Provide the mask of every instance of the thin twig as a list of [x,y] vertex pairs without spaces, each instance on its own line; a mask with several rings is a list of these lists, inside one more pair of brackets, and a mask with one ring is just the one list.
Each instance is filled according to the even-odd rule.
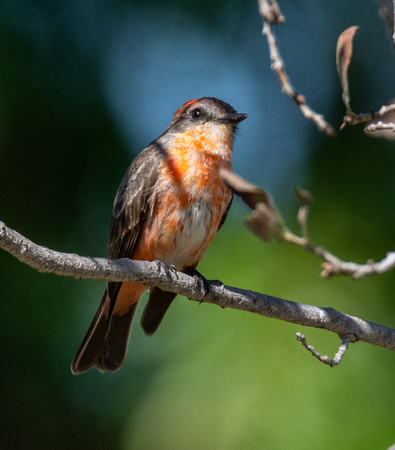
[[354,116],[346,115],[343,120],[343,124],[341,128],[342,128],[347,124],[351,125],[355,125],[364,122],[368,122],[372,120],[382,118],[386,114],[391,113],[389,112],[395,111],[395,103],[387,105],[383,105],[379,110],[366,113],[361,113]]
[[283,240],[287,242],[301,247],[310,253],[314,254],[324,261],[322,268],[321,277],[325,278],[329,278],[336,275],[349,275],[354,279],[360,279],[367,275],[382,274],[395,268],[395,252],[388,252],[384,258],[380,261],[375,263],[370,261],[364,264],[361,264],[353,262],[344,261],[322,247],[313,245],[304,237],[300,237],[287,230],[283,234]]
[[381,121],[376,122],[378,123],[373,123],[364,128],[364,132],[368,133],[372,133],[380,131],[390,131],[395,133],[395,123],[385,123]]
[[333,359],[330,358],[326,355],[321,356],[312,346],[307,343],[305,335],[300,333],[296,333],[296,339],[316,358],[320,361],[329,366],[333,367],[337,365],[341,362],[342,358],[347,350],[350,340],[349,338],[343,338],[338,350]]
[[283,24],[285,20],[281,13],[278,5],[275,0],[258,0],[259,8],[260,13],[263,19],[263,25],[262,34],[266,37],[269,48],[271,63],[271,68],[276,74],[282,87],[282,92],[290,97],[296,104],[306,119],[311,120],[320,131],[332,137],[336,135],[334,128],[325,120],[323,115],[319,114],[311,109],[307,104],[303,95],[299,94],[292,86],[288,77],[285,71],[285,67],[278,48],[278,43],[275,37],[273,29],[273,25]]
[[[343,129],[347,124],[354,125],[364,122],[371,122],[369,126],[365,128],[365,132],[371,133],[376,137],[383,137],[389,139],[393,139],[392,131],[395,129],[395,103],[394,99],[389,101],[377,111],[371,111],[367,113],[356,114],[352,109],[351,104],[348,74],[349,68],[353,54],[353,40],[359,28],[358,26],[350,26],[340,34],[337,42],[336,51],[336,64],[342,89],[342,98],[346,108],[347,113],[344,118],[340,129]],[[388,12],[389,6],[386,0],[381,0],[380,12],[388,17]]]
[[301,204],[297,217],[298,222],[301,229],[301,237],[288,230],[280,213],[275,207],[269,195],[265,190],[246,181],[233,172],[221,171],[221,176],[230,188],[253,210],[250,215],[245,218],[246,225],[259,237],[266,242],[275,239],[281,242],[284,241],[296,245],[317,256],[324,261],[321,275],[324,279],[338,274],[351,275],[353,279],[361,278],[367,275],[380,274],[395,268],[395,252],[389,252],[383,260],[376,263],[368,262],[364,264],[343,261],[322,247],[313,245],[309,240],[308,233],[308,223],[311,197],[308,192],[299,189],[295,191]]
[[152,286],[157,286],[166,291],[171,291],[185,296],[194,301],[216,304],[224,308],[230,308],[247,311],[269,317],[305,326],[323,329],[336,333],[340,336],[349,336],[350,342],[363,341],[395,351],[395,330],[387,327],[336,311],[331,308],[320,308],[315,306],[293,302],[267,295],[223,285],[220,281],[209,281],[205,284],[207,291],[202,300],[201,283],[194,277],[171,269],[159,262],[135,261],[129,259],[111,260],[101,258],[83,257],[78,255],[58,252],[36,244],[0,222],[0,247],[31,267],[41,272],[73,277],[79,279],[91,279],[107,281],[133,281]]
[[[353,262],[345,262],[335,257],[328,252],[326,252],[326,261],[323,265],[323,271],[321,275],[324,279],[338,274],[351,275],[353,279],[359,279],[367,275],[380,274],[387,272],[395,268],[395,252],[388,252],[384,258],[380,261],[375,263],[373,262],[368,262],[365,264],[360,264]],[[333,262],[329,260],[333,258]]]
[[[395,268],[395,252],[388,252],[382,260],[378,262],[369,261],[364,264],[344,261],[322,247],[311,244],[306,233],[308,221],[308,208],[303,204],[300,209],[304,211],[303,215],[298,214],[299,221],[302,232],[302,237],[297,236],[286,228],[282,236],[284,241],[300,246],[310,253],[314,254],[323,260],[321,278],[328,278],[337,275],[350,275],[354,279],[360,279],[367,275],[382,274]],[[300,217],[302,216],[305,223],[302,222]]]

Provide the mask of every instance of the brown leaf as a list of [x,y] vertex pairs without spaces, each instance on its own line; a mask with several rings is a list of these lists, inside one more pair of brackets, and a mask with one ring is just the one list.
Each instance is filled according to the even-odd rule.
[[310,206],[311,200],[311,195],[308,191],[297,188],[295,188],[295,193],[297,196],[301,204],[301,206]]
[[270,204],[262,203],[258,203],[255,208],[248,217],[245,218],[245,222],[249,229],[264,241],[269,241],[273,239],[283,240],[285,229],[282,218],[277,209]]
[[274,206],[267,192],[263,189],[251,184],[232,172],[222,169],[220,172],[221,176],[225,182],[236,194],[240,196],[247,205],[253,210],[250,215],[245,218],[246,225],[260,238],[266,241],[274,239],[282,240],[285,229],[281,215]]
[[348,70],[351,60],[353,52],[353,39],[356,33],[360,28],[356,26],[352,26],[343,31],[339,37],[337,42],[336,55],[336,63],[339,76],[343,92],[342,97],[347,110],[347,114],[351,116],[355,116],[355,114],[352,110],[350,104],[350,98],[348,78]]
[[234,173],[227,170],[221,169],[220,174],[225,182],[237,195],[241,197],[244,202],[252,209],[254,209],[257,203],[261,202],[271,204],[271,201],[269,196],[264,189],[258,187],[246,181]]

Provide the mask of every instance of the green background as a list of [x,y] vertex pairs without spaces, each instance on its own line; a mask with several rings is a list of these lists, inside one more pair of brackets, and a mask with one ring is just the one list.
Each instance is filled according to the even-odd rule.
[[[250,117],[240,127],[235,146],[234,171],[270,191],[291,229],[298,231],[295,218],[299,203],[291,190],[296,186],[310,190],[314,199],[310,220],[311,239],[346,260],[362,262],[369,258],[379,260],[394,247],[395,143],[364,136],[361,127],[345,128],[334,140],[321,135],[281,93],[270,63],[256,2],[67,1],[53,2],[3,0],[0,5],[0,219],[32,240],[56,250],[105,257],[113,197],[130,160],[165,128],[175,111],[184,101],[206,95],[219,97]],[[155,336],[146,338],[137,323],[146,297],[138,309],[125,365],[119,372],[102,374],[93,370],[81,376],[72,376],[69,365],[101,299],[104,283],[39,274],[0,250],[0,448],[227,449],[355,449],[387,448],[395,442],[395,358],[393,352],[363,343],[353,344],[338,367],[330,368],[313,359],[295,339],[295,332],[303,332],[319,352],[333,357],[340,342],[337,335],[207,304],[197,304],[179,296]],[[335,2],[284,1],[279,4],[288,21],[276,32],[291,81],[311,104],[339,128],[344,112],[335,65],[336,38],[347,26],[360,25],[351,72],[351,102],[356,112],[377,108],[394,95],[394,52],[383,20],[378,15],[376,2]],[[320,260],[291,245],[261,242],[242,225],[247,208],[236,198],[227,222],[212,244],[198,268],[207,278],[296,301],[334,309],[388,326],[395,327],[394,272],[354,281],[344,277],[328,280],[320,279]]]

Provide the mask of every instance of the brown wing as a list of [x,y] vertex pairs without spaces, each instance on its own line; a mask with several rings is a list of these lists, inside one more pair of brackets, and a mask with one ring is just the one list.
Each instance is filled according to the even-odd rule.
[[231,206],[233,201],[233,194],[224,213],[221,219],[220,223],[218,227],[217,232],[221,229],[227,217]]
[[[157,146],[151,145],[137,156],[129,167],[122,181],[115,198],[108,247],[108,258],[112,259],[127,258],[132,258],[136,248],[136,244],[144,223],[147,217],[151,196],[158,178],[159,171],[161,160],[161,150]],[[122,283],[108,283],[108,293],[112,303],[115,302],[116,297]],[[112,311],[113,303],[110,308]]]

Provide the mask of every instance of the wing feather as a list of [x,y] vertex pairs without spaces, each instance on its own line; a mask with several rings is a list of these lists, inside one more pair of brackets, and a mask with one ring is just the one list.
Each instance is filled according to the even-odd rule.
[[[160,148],[154,145],[151,145],[138,155],[133,161],[129,167],[120,185],[114,202],[113,215],[110,230],[110,234],[108,246],[108,259],[132,258],[136,248],[137,241],[148,214],[152,194],[157,181],[161,162]],[[112,303],[115,302],[116,297],[122,283],[108,283],[108,293]]]

